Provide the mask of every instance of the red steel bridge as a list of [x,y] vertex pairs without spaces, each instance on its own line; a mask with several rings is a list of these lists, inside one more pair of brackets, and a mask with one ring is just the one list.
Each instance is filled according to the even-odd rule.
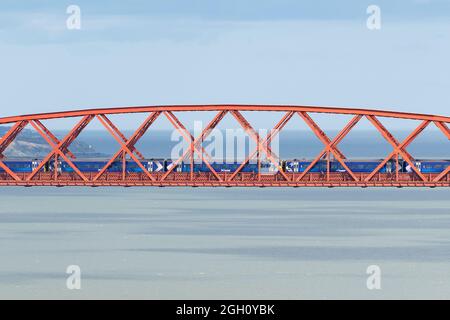
[[[173,106],[149,106],[94,109],[25,115],[0,118],[0,126],[8,126],[9,130],[0,139],[0,186],[178,186],[273,187],[277,186],[298,187],[450,187],[450,165],[436,173],[424,173],[417,167],[415,158],[407,151],[407,147],[429,126],[436,126],[445,137],[450,140],[450,117],[445,116],[363,109],[326,107],[265,105],[175,105]],[[212,159],[206,152],[202,144],[205,139],[227,114],[231,114],[238,124],[255,143],[256,147],[239,166],[234,172],[217,172],[211,164]],[[279,158],[271,149],[271,142],[293,117],[300,117],[323,144],[323,149],[315,158],[310,160],[308,167],[301,172],[287,172],[281,168]],[[163,172],[151,172],[142,165],[143,155],[136,147],[136,143],[159,117],[166,117],[176,130],[180,133],[190,146],[179,159],[173,160],[174,166]],[[339,149],[339,144],[363,117],[367,119],[371,124],[392,147],[391,151],[372,172],[354,172],[349,168],[346,156]],[[110,158],[102,169],[95,172],[82,172],[74,163],[75,156],[70,150],[70,145],[93,119],[97,119],[120,145],[120,149]],[[8,166],[4,152],[26,126],[30,126],[36,130],[51,147],[51,151],[29,172],[18,172]],[[215,116],[198,136],[194,137],[186,128],[176,115],[183,112],[216,112]],[[261,137],[242,113],[249,112],[269,112],[278,114],[281,119],[267,136]],[[330,115],[348,115],[351,119],[334,138],[330,138],[310,116],[317,113]],[[398,141],[381,122],[386,118],[409,119],[421,123],[402,141]],[[147,116],[145,120],[130,137],[126,137],[110,119],[112,115],[134,114],[142,113]],[[48,119],[77,118],[77,123],[64,138],[59,139],[44,124]],[[278,169],[271,173],[248,173],[241,171],[250,160],[256,160],[259,167],[262,157]],[[195,155],[200,157],[209,170],[208,172],[194,172],[192,164],[189,172],[178,172],[173,168],[184,160],[193,163]],[[51,160],[57,165],[59,160],[65,162],[72,168],[72,172],[62,172],[56,168],[50,171],[44,169]],[[127,172],[125,164],[126,159],[135,163],[141,168],[141,172]],[[107,168],[117,161],[123,162],[122,172],[109,172]],[[321,161],[327,163],[326,172],[313,172],[314,166]],[[330,161],[337,161],[345,169],[338,172],[331,172]],[[397,164],[392,171],[382,173],[382,168],[389,162]],[[407,164],[411,170],[407,173],[400,170],[400,162]]]

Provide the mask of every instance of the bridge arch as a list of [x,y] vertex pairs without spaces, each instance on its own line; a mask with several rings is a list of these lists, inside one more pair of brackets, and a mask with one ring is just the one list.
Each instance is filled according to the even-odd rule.
[[[11,125],[10,129],[0,140],[0,185],[56,185],[60,186],[69,185],[103,186],[108,185],[129,186],[133,185],[166,186],[334,186],[430,186],[450,186],[450,165],[444,163],[445,169],[434,174],[425,174],[417,167],[415,159],[406,149],[428,126],[435,125],[450,141],[450,117],[445,116],[369,109],[286,105],[253,105],[218,104],[214,105],[180,105],[123,107],[90,109],[12,116],[0,118],[0,125]],[[216,170],[201,144],[205,137],[219,124],[226,114],[232,115],[257,146],[255,151],[240,163],[238,168],[230,173],[223,173]],[[308,163],[307,167],[301,172],[290,174],[284,170],[278,157],[270,148],[270,142],[294,116],[299,116],[324,145],[323,151]],[[134,146],[159,116],[165,116],[191,146],[180,158],[173,161],[172,166],[162,173],[152,173],[142,162],[142,155]],[[360,175],[353,171],[348,160],[338,147],[339,142],[343,140],[362,118],[366,118],[392,147],[392,152],[379,162],[374,170]],[[93,119],[97,119],[122,147],[96,172],[82,172],[73,161],[75,157],[69,150],[70,145]],[[8,166],[2,154],[23,129],[30,124],[48,143],[52,149],[31,172],[24,174],[16,172]],[[242,114],[243,111],[254,111],[280,112],[284,115],[267,137],[261,137]],[[217,112],[213,119],[198,137],[193,137],[174,112],[204,112],[213,111]],[[348,115],[352,117],[346,126],[332,140],[309,115],[316,113],[334,115]],[[149,115],[135,132],[128,139],[107,116],[134,113],[144,113]],[[394,136],[382,123],[379,118],[394,118],[420,121],[419,126],[403,141],[398,141]],[[41,121],[62,118],[82,118],[61,141]],[[260,170],[252,175],[244,174],[242,170],[254,156],[258,156],[258,167],[261,161],[259,157],[263,153],[277,170],[271,175],[262,177]],[[209,171],[204,174],[197,174],[194,169],[193,161],[195,153],[202,157]],[[127,157],[140,168],[139,174],[131,175],[127,173],[125,161]],[[312,173],[313,168],[322,161],[327,162],[325,174],[319,175]],[[176,173],[174,169],[185,160],[190,160],[189,172]],[[68,164],[73,172],[69,174],[58,172],[57,167],[59,160]],[[121,157],[123,161],[121,174],[112,173],[108,170]],[[331,157],[343,170],[338,174],[331,172],[330,165]],[[395,162],[395,172],[381,172],[391,161]],[[54,161],[54,172],[41,172],[50,161]],[[400,160],[412,170],[406,174],[400,171]]]

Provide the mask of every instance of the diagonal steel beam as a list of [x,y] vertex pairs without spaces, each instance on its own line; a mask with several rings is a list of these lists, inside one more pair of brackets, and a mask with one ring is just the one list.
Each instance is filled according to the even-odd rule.
[[433,182],[438,182],[443,179],[446,175],[450,173],[450,164],[447,168],[434,179],[433,178]]
[[90,115],[86,115],[80,120],[64,138],[59,144],[54,144],[45,134],[38,125],[33,122],[31,123],[33,126],[50,145],[53,149],[30,174],[25,180],[30,181],[42,168],[50,159],[50,158],[56,154],[61,155],[67,162],[83,180],[87,181],[88,180],[78,169],[65,155],[61,150],[66,149],[78,136],[81,132],[90,122],[94,116]]
[[[271,142],[279,133],[294,115],[294,111],[290,111],[285,114],[282,118],[275,126],[266,137],[262,145],[269,146]],[[259,150],[258,146],[257,146],[252,153],[248,156],[246,158],[237,169],[228,179],[228,181],[232,181],[248,162],[252,159],[258,154],[260,150]],[[273,155],[271,148],[266,148],[271,151],[269,152]]]
[[[396,147],[394,149],[365,179],[365,181],[369,181],[385,166],[387,162],[397,155],[396,160],[398,160],[399,151],[397,150],[401,149],[403,150],[409,146],[414,140],[430,123],[430,121],[426,120],[425,120],[400,144]],[[399,169],[397,165],[396,169],[396,173],[398,173],[398,169]]]
[[57,168],[57,164],[58,156],[61,156],[73,169],[84,181],[88,181],[88,180],[85,176],[73,163],[65,154],[62,150],[62,148],[58,148],[58,145],[53,142],[51,138],[46,135],[45,131],[41,130],[43,129],[33,121],[31,121],[31,124],[35,129],[47,142],[52,148],[54,150],[56,150],[55,155],[54,153],[55,159],[55,164],[54,171],[55,179],[57,179],[58,173]]
[[299,181],[306,176],[306,175],[317,163],[319,161],[326,155],[330,154],[329,153],[330,148],[340,143],[356,125],[360,120],[363,117],[359,115],[355,115],[350,121],[336,136],[331,142],[330,144],[325,146],[323,150],[319,154],[304,171],[295,181]]
[[450,141],[450,130],[447,125],[446,123],[442,122],[434,121],[434,123],[446,136]]
[[[109,118],[105,116],[103,119],[104,119],[117,135],[121,138],[124,143],[128,143],[128,139],[126,137],[118,128]],[[146,158],[133,146],[129,149],[133,152],[142,160],[143,160]]]
[[[203,141],[219,123],[224,117],[228,111],[219,111],[216,115],[212,120],[195,140],[191,144],[190,150],[186,150],[176,161],[172,163],[172,165],[166,173],[162,177],[161,181],[165,180],[169,174],[173,171],[176,166],[187,157],[189,151],[191,155],[191,180],[193,177],[193,163],[194,149],[199,147]],[[169,119],[173,125],[176,125],[176,121],[170,118]],[[207,154],[203,147],[201,152]],[[203,162],[203,157],[201,157],[201,158]],[[182,134],[185,136],[185,133]],[[208,154],[209,159],[211,159],[209,156]],[[192,137],[191,140],[192,142]]]
[[[315,134],[322,142],[325,145],[330,145],[331,141],[331,140],[315,121],[305,112],[297,112],[297,113],[306,123]],[[334,152],[338,154],[340,158],[344,159],[346,158],[342,152],[338,149],[336,147]]]
[[20,132],[26,127],[29,122],[28,120],[23,120],[25,121],[20,121],[14,124],[8,131],[0,140],[0,159],[3,158],[3,153],[7,147],[11,144]]
[[[132,151],[130,150],[129,145],[131,145],[132,140],[131,139],[125,144],[121,139],[108,124],[105,119],[106,117],[104,114],[95,116],[119,144],[121,148],[116,154],[123,156],[122,160],[125,161],[125,154],[129,154],[131,158],[141,169],[152,181],[156,180],[148,171],[142,164],[140,160],[136,157]],[[97,175],[93,180],[97,180],[107,169],[110,165],[110,164],[114,162],[117,157],[115,154],[104,167]]]
[[9,174],[13,179],[17,181],[21,181],[22,179],[17,176],[10,168],[1,161],[0,162],[0,167],[4,169],[7,174]]
[[149,115],[141,125],[133,134],[128,141],[124,143],[120,137],[109,125],[107,119],[108,119],[104,114],[96,116],[102,124],[117,141],[121,147],[111,158],[108,162],[99,172],[93,179],[93,181],[98,180],[115,160],[121,155],[124,156],[127,152],[130,156],[143,171],[152,181],[156,180],[145,168],[140,161],[136,158],[131,150],[131,147],[134,147],[135,143],[143,136],[150,126],[154,123],[161,113],[162,112],[154,112]]
[[259,135],[255,130],[240,112],[236,110],[232,110],[231,113],[237,121],[243,128],[246,132],[257,144],[259,150],[265,153],[267,157],[275,166],[279,168],[279,171],[286,181],[290,181],[290,178],[285,174],[280,166],[279,162],[273,156],[271,150],[269,150],[267,146],[262,144]]
[[[201,145],[206,136],[210,134],[211,132],[218,124],[223,118],[226,115],[227,111],[221,111],[215,116],[208,126],[207,125],[208,130],[202,132],[198,139],[197,143],[193,143],[193,148],[198,148],[201,146],[202,150],[201,151],[203,158],[203,154],[207,156],[209,162],[214,160],[211,157],[205,150]],[[186,141],[192,143],[195,139],[194,138],[181,122],[171,111],[164,112],[165,115],[171,123],[180,133]]]
[[[35,124],[39,126],[46,135],[51,139],[54,144],[59,144],[60,142],[56,136],[39,120],[33,120]],[[76,157],[76,156],[66,148],[67,149],[61,151],[65,152],[70,158],[75,159]]]
[[[17,136],[26,126],[29,122],[30,121],[25,120],[24,121],[20,121],[14,124],[8,131],[0,140],[0,159],[4,157],[2,153],[6,150],[8,146],[12,143]],[[18,175],[17,175],[7,166],[0,160],[0,166],[0,167],[4,169],[7,174],[11,176],[14,180],[18,181],[22,181],[21,180]]]
[[[181,161],[187,156],[187,153],[191,151],[191,165],[193,161],[193,152],[197,153],[200,158],[206,165],[213,174],[219,181],[224,181],[218,174],[209,162],[213,161],[204,148],[201,146],[199,151],[200,142],[202,142],[207,135],[211,133],[212,129],[222,120],[226,113],[223,111],[218,113],[206,128],[205,128],[197,139],[194,138],[181,122],[173,113],[169,111],[165,111],[164,114],[176,129],[183,137],[186,141],[190,143],[190,149],[185,152],[176,162],[172,163],[172,166],[166,174],[164,174],[161,180],[164,180],[173,170],[178,164]],[[208,160],[202,156],[207,154]],[[190,170],[193,170],[192,166]]]
[[[413,170],[423,181],[427,181],[426,177],[423,175],[413,162],[413,158],[407,151],[400,147],[401,144],[394,137],[375,116],[367,115],[366,117],[375,127],[389,143],[393,146],[394,150],[394,155],[397,154],[401,155],[404,160],[410,165]],[[414,131],[405,141],[405,145],[411,143],[428,125],[431,122],[425,119],[420,126],[414,130]],[[379,165],[366,179],[370,177],[369,181],[381,168]]]
[[358,181],[358,177],[352,172],[345,162],[345,156],[337,149],[336,145],[344,139],[345,137],[354,127],[360,120],[363,117],[360,115],[355,115],[341,132],[331,141],[326,135],[314,121],[306,112],[297,112],[299,115],[311,129],[322,142],[325,146],[324,150],[306,169],[297,179],[299,182],[315,165],[324,155],[327,155],[327,175],[329,176],[330,169],[329,162],[329,157],[330,153],[334,155],[335,158],[352,178],[353,180]]

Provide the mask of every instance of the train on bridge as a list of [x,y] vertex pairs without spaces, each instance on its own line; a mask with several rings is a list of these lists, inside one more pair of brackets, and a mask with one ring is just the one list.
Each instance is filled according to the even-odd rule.
[[[143,168],[149,172],[168,172],[174,165],[174,161],[170,159],[149,159],[140,161],[141,167],[134,161],[122,161],[118,160],[108,165],[108,160],[85,159],[87,160],[75,160],[72,162],[82,173],[97,173],[107,166],[106,172],[116,173],[125,171],[127,173],[143,173]],[[280,170],[286,173],[303,173],[312,164],[312,160],[305,160],[291,159],[279,161],[277,166],[270,161],[264,160],[259,163],[255,162],[245,164],[240,171],[244,173],[262,173],[273,174]],[[420,160],[416,159],[415,166],[421,173],[441,173],[447,169],[450,165],[450,160]],[[355,160],[345,161],[345,163],[350,170],[355,173],[369,173],[373,171],[384,161],[380,159],[378,160]],[[31,160],[22,160],[4,161],[3,163],[16,173],[29,173],[38,168],[42,160],[38,159]],[[312,173],[323,173],[327,172],[329,164],[329,171],[345,173],[346,170],[339,161],[333,160],[328,163],[326,160],[320,160],[308,171]],[[397,168],[397,163],[391,159],[378,171],[381,173],[391,173],[397,171],[403,173],[412,173],[414,169],[405,161],[400,160]],[[70,173],[74,172],[74,168],[64,161],[59,161],[55,164],[55,160],[50,160],[39,170],[42,172],[54,172],[55,168],[60,173]],[[220,162],[214,161],[209,163],[216,172],[221,172],[234,173],[242,165],[242,161],[224,161]],[[177,172],[191,172],[191,163],[184,161],[176,164],[172,171]],[[203,162],[193,163],[193,172],[198,173],[210,172],[212,170]],[[0,172],[6,171],[0,167]]]

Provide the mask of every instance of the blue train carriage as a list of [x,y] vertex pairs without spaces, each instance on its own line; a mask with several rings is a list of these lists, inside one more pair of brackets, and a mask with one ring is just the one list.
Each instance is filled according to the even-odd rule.
[[[280,167],[284,172],[303,173],[312,161],[292,159],[279,162],[278,166],[267,160],[261,161],[261,173],[274,173],[278,171]],[[442,173],[450,164],[450,160],[416,160],[415,165],[421,173]],[[369,173],[376,169],[383,160],[346,160],[345,163],[352,172],[357,173]],[[42,160],[33,159],[35,160],[7,160],[3,163],[14,172],[30,173],[38,167]],[[149,172],[167,172],[173,164],[173,160],[163,159],[149,159],[141,161],[142,167]],[[108,162],[108,160],[77,160],[73,161],[74,165],[82,172],[99,172]],[[241,161],[214,161],[210,164],[216,172],[226,172],[233,173],[241,166]],[[313,173],[323,173],[327,171],[327,160],[321,160],[309,171]],[[254,173],[258,173],[258,163],[253,161],[248,163],[242,168],[241,172]],[[191,166],[190,161],[179,162],[174,170],[176,172],[190,172]],[[126,161],[126,172],[143,172],[142,168],[133,161]],[[386,163],[380,170],[381,173],[390,173],[395,172],[396,162],[392,160]],[[116,160],[108,167],[107,172],[122,172],[122,160]],[[65,161],[58,160],[58,170],[61,172],[74,172],[74,169]],[[343,166],[337,160],[332,160],[330,163],[331,172],[345,172]],[[209,168],[204,162],[200,163],[194,163],[194,172],[210,172]],[[407,162],[400,160],[399,166],[400,172],[409,173],[414,171]],[[54,170],[54,160],[51,160],[42,167],[41,171],[46,172]],[[0,168],[0,172],[5,172],[4,168]]]
[[[379,159],[381,160],[363,160],[345,161],[345,163],[352,172],[357,173],[369,173],[374,171],[383,161],[383,160]],[[390,160],[378,171],[381,173],[394,173],[395,171],[396,165],[395,161],[391,160]],[[342,169],[342,165],[339,164]]]
[[[146,160],[141,160],[140,163],[143,166],[139,166],[135,161],[128,160],[125,164],[126,172],[131,173],[139,173],[143,172],[143,171],[142,167],[148,172],[152,171],[153,167],[150,161]],[[122,164],[120,164],[120,167],[122,171]]]
[[149,172],[164,172],[165,170],[165,159],[151,159],[148,161],[147,168]]
[[[110,160],[75,160],[71,162],[77,167],[79,171],[85,173],[98,172],[102,170],[107,164]],[[65,161],[58,161],[58,171],[66,173],[71,173],[76,171]],[[115,161],[108,167],[107,172],[122,172],[122,166],[121,161]],[[49,170],[54,172],[55,165],[54,160],[51,160],[49,164]]]
[[268,160],[262,160],[260,164],[261,172],[263,174],[270,174],[277,173],[282,165],[279,161],[277,165]]
[[[242,163],[241,161],[225,161],[219,162],[213,161],[215,162],[211,162],[211,166],[216,172],[221,173],[233,173],[238,170]],[[239,172],[246,173],[258,173],[258,164],[253,162],[247,162],[242,168]],[[198,163],[194,164],[194,172],[210,172],[209,167],[204,163]]]
[[[148,159],[140,161],[141,165],[145,168],[145,170],[152,173],[155,172],[167,172],[173,165],[173,161],[166,159]],[[142,168],[134,161],[126,161],[126,172],[143,172]],[[174,170],[176,172],[185,172],[190,171],[190,163],[184,162],[180,162]]]
[[[383,160],[346,160],[345,163],[350,170],[355,173],[369,173],[375,170],[380,164]],[[311,165],[312,161],[302,160],[292,159],[294,160],[287,160],[282,162],[282,167],[285,172],[291,173],[300,173],[305,172],[307,168]],[[320,160],[313,166],[309,172],[314,173],[322,173],[327,172],[327,160]],[[330,163],[330,172],[346,172],[346,170],[339,161],[333,159]],[[384,173],[388,173],[395,172],[395,163],[392,161],[388,161],[380,170],[379,172]]]
[[[156,160],[152,159],[148,160],[140,160],[142,167],[134,161],[130,160],[125,161],[125,166],[126,172],[131,173],[141,173],[143,172],[142,166],[146,170],[146,171],[151,172],[160,172],[164,171],[164,160],[162,159]],[[74,161],[73,163],[79,168],[81,172],[98,172],[109,162],[106,160],[102,161]],[[115,161],[108,167],[107,172],[122,172],[123,170],[122,160],[119,159]],[[73,172],[74,170],[67,163],[63,162],[62,164],[63,172]]]
[[[39,166],[40,162],[40,161],[36,159],[34,160],[7,160],[2,162],[12,171],[16,173],[30,173],[34,170]],[[0,172],[5,172],[4,168],[0,167]]]
[[[172,172],[190,172],[190,161],[189,163],[184,161],[180,162],[179,162],[173,170]],[[163,171],[165,172],[169,171],[174,165],[175,163],[176,162],[170,159],[165,159],[163,163]]]
[[[162,159],[146,159],[140,161],[141,166],[137,165],[139,164],[132,160],[127,160],[125,164],[126,168],[126,172],[131,173],[142,173],[143,171],[142,167],[149,172],[164,172],[166,167],[166,160]],[[122,162],[119,160],[112,170],[108,170],[108,172],[115,172],[122,171]]]
[[[311,165],[312,161],[304,160],[293,159],[291,160],[286,160],[282,162],[282,168],[284,172],[291,173],[300,173],[305,172],[307,168]],[[319,160],[308,172],[315,173],[327,172],[327,161],[323,160]],[[337,171],[336,163],[332,161],[330,164],[331,171]]]
[[[214,169],[216,172],[229,173],[233,173],[239,169],[239,168],[242,164],[243,160],[241,161],[232,161],[228,160],[227,162],[226,160],[221,162],[215,162],[217,161],[212,162],[211,165]],[[240,172],[245,173],[257,173],[258,171],[258,167],[257,163],[251,162],[247,162],[242,168]],[[206,164],[202,162],[201,167],[202,172],[208,172],[210,171]]]
[[[304,172],[306,169],[311,163],[304,160],[293,159],[291,160],[287,160],[281,161],[281,166],[283,171],[289,173],[295,173]],[[319,166],[316,164],[315,168],[316,172],[319,171]]]
[[[142,166],[147,172],[160,172],[164,171],[164,161],[166,160],[161,159],[157,160],[152,159],[148,160],[140,160],[142,167],[138,165],[135,161],[129,160],[125,161],[125,166],[126,172],[131,173],[139,173],[143,172]],[[92,160],[77,160],[73,161],[74,165],[82,172],[98,172],[102,170],[107,164],[109,160],[100,160],[96,161]],[[108,167],[106,171],[115,173],[122,172],[123,170],[122,160],[118,159]],[[59,164],[61,172],[74,172],[74,170],[68,163],[63,161]],[[50,167],[53,168],[53,162]]]
[[[278,167],[271,162],[266,160],[262,160],[259,167],[257,162],[254,160],[248,162],[244,165],[240,171],[242,173],[258,173],[260,168],[261,173],[274,173],[278,171]],[[239,161],[212,162],[211,165],[216,172],[222,172],[233,173],[237,171],[242,164],[243,160]],[[208,167],[205,163],[200,164],[194,164],[194,171],[204,172],[208,172],[210,171]]]
[[[211,167],[218,173],[233,173],[241,166],[242,162],[236,161],[214,161],[210,163]],[[201,173],[212,172],[208,166],[205,162],[201,162],[195,161],[193,168],[193,172],[197,173]],[[175,172],[191,172],[191,165],[190,161],[184,161],[179,163],[178,163],[175,169],[172,170]],[[258,167],[257,163],[247,163],[241,170],[240,172],[254,173],[258,173]],[[164,167],[164,171],[170,170],[173,165],[173,160],[165,160]]]
[[[414,164],[418,169],[421,173],[440,173],[447,169],[447,168],[450,164],[450,160],[416,160]],[[403,161],[403,166],[402,164],[403,170],[401,171],[406,172],[411,172],[413,171],[410,165],[405,161]]]

